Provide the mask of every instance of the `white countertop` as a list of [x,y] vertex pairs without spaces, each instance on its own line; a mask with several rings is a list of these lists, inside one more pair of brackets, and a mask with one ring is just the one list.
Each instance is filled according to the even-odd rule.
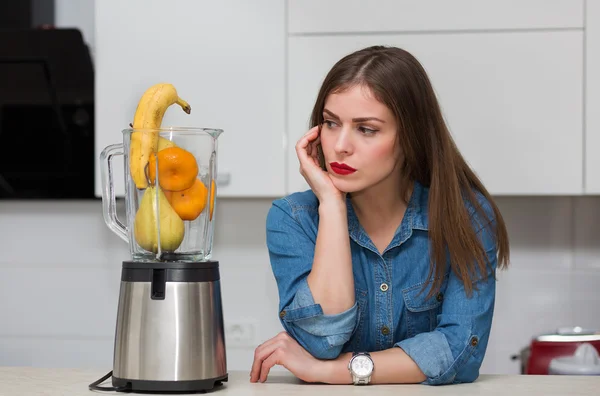
[[[600,376],[537,376],[515,375],[481,375],[477,381],[471,384],[462,384],[446,386],[410,385],[368,385],[368,395],[415,395],[419,396],[434,395],[458,395],[463,396],[478,395],[507,395],[511,396],[552,395],[570,396],[583,395],[600,395]],[[33,368],[27,367],[0,367],[0,396],[64,396],[94,394],[121,395],[125,393],[111,392],[91,392],[87,386],[107,373],[99,370]],[[266,383],[249,383],[249,372],[238,371],[229,373],[229,381],[213,393],[220,395],[258,395],[256,396],[309,394],[314,396],[323,395],[332,396],[354,394],[365,394],[365,387],[355,387],[351,385],[318,385],[304,384],[285,372],[272,372]],[[101,384],[107,386],[111,385],[110,379]]]

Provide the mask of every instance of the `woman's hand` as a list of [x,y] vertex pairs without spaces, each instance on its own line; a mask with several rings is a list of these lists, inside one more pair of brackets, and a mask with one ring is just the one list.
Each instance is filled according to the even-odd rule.
[[298,378],[306,382],[319,382],[323,372],[324,362],[315,358],[303,348],[286,332],[281,332],[276,336],[257,347],[255,351],[253,364],[250,375],[250,382],[265,382],[271,368],[276,365],[282,365]]
[[315,126],[308,131],[297,143],[295,147],[300,164],[300,172],[321,203],[325,200],[333,199],[336,200],[343,200],[345,193],[343,193],[335,187],[328,173],[321,168],[319,164],[317,147],[320,142],[320,138],[319,134],[320,126]]

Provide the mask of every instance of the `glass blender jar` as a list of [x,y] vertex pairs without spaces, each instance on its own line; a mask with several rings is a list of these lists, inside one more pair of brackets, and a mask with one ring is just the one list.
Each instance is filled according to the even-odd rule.
[[[101,154],[103,211],[106,225],[129,245],[132,261],[161,261],[194,262],[205,261],[211,259],[214,227],[214,213],[216,202],[217,141],[222,129],[172,127],[168,128],[138,130],[132,128],[123,130],[123,143],[107,146]],[[115,155],[124,155],[126,222],[121,222],[116,215],[116,209],[112,160]],[[158,146],[147,155],[140,155],[135,146],[144,148],[147,139],[158,135]]]

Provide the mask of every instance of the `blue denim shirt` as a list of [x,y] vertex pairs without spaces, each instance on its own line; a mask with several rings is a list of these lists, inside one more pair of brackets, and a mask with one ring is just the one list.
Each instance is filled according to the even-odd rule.
[[[373,352],[399,346],[412,358],[427,377],[423,384],[434,385],[475,381],[478,376],[489,338],[495,299],[495,273],[497,262],[495,240],[486,226],[489,220],[477,218],[473,207],[469,207],[473,224],[492,264],[486,281],[478,280],[476,290],[468,299],[461,280],[451,271],[448,263],[441,291],[427,299],[428,289],[421,291],[428,274],[430,262],[430,246],[428,238],[428,189],[416,182],[403,219],[388,247],[381,255],[361,226],[348,199],[347,210],[356,301],[349,310],[335,315],[325,315],[320,305],[315,303],[307,282],[312,265],[319,221],[318,200],[312,191],[298,192],[274,201],[266,219],[267,241],[271,264],[279,292],[279,316],[285,330],[317,359],[335,359],[341,352],[364,351]],[[488,218],[493,220],[493,211],[483,196],[479,195],[479,200]]]

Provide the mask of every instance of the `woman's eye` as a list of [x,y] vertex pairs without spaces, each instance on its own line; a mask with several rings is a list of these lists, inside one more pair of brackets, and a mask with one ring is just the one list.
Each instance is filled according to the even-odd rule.
[[324,120],[323,124],[324,124],[329,128],[334,128],[332,127],[336,126],[335,122],[334,122],[330,120]]
[[373,134],[377,132],[377,130],[365,127],[359,127],[359,129],[362,133],[370,135],[371,134]]

